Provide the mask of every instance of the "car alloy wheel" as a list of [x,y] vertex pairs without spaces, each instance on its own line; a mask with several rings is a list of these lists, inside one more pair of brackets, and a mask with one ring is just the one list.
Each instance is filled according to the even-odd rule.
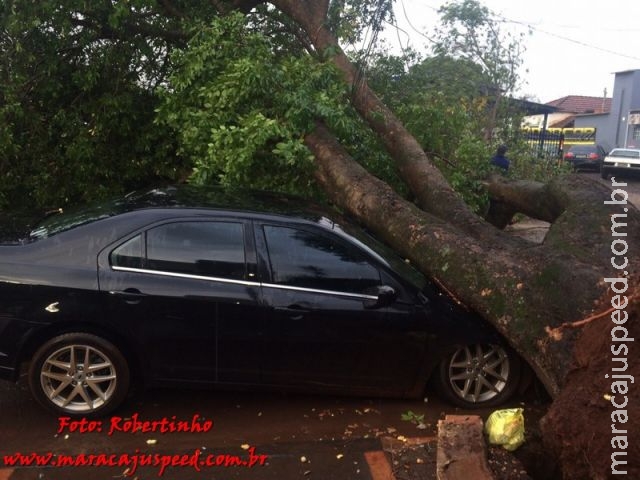
[[440,372],[440,390],[451,400],[458,405],[469,408],[476,407],[495,406],[507,400],[515,391],[519,383],[520,371],[520,364],[517,355],[503,346],[487,344],[475,344],[460,347],[441,363]]
[[125,398],[129,385],[129,370],[123,356],[113,344],[97,336],[80,333],[72,333],[54,338],[41,347],[36,354],[32,363],[29,374],[30,386],[35,397],[47,408],[73,416],[92,416],[103,415],[117,407]]

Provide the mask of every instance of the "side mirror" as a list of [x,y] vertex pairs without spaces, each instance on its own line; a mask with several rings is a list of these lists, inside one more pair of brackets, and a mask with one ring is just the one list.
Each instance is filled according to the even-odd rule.
[[397,292],[392,287],[385,285],[380,285],[366,290],[365,294],[373,297],[364,300],[364,307],[367,309],[372,309],[381,308],[389,305],[395,301],[397,297]]

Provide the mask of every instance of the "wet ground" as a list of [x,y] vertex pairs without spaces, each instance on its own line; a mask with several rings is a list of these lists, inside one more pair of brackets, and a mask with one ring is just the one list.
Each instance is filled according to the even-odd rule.
[[[635,176],[616,177],[616,181],[620,183],[625,183],[626,185],[616,187],[625,191],[628,195],[629,202],[633,203],[636,207],[640,208],[640,175],[633,175]],[[600,178],[600,173],[584,172],[580,172],[580,174],[606,185],[611,188],[612,184],[612,179],[610,178],[606,180]]]
[[[446,414],[467,413],[447,405],[434,396],[418,400],[402,400],[264,393],[221,392],[185,390],[154,390],[138,393],[123,408],[97,423],[70,424],[43,410],[31,397],[25,384],[0,383],[0,461],[0,480],[47,479],[60,480],[130,478],[145,479],[162,477],[169,480],[298,479],[376,480],[382,478],[376,470],[376,455],[387,449],[385,456],[399,480],[435,478],[435,442],[437,421]],[[61,455],[69,455],[73,461],[88,461],[90,455],[123,462],[121,466],[66,467],[53,466]],[[47,462],[47,466],[9,466],[5,454],[14,458],[17,452]],[[155,431],[139,432],[108,431],[133,427],[136,419],[140,422],[156,422]],[[530,403],[525,407],[532,423],[544,412],[545,406]],[[185,421],[193,432],[161,433],[162,425],[167,429],[181,421]],[[132,460],[152,459],[155,454],[159,465],[136,468]],[[212,462],[244,461],[246,465],[206,467],[207,458]],[[397,446],[419,437],[422,444],[405,449]],[[162,468],[162,463],[185,463],[186,465]],[[473,411],[486,419],[491,410]],[[126,466],[121,459],[126,453],[129,462]],[[518,398],[512,404],[519,405],[526,399]]]

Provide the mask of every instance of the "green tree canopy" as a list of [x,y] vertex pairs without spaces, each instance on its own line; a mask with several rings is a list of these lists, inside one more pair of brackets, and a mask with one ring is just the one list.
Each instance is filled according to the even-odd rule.
[[[333,52],[318,50],[307,32],[279,10],[255,1],[250,15],[225,16],[233,2],[157,2],[146,0],[89,3],[69,0],[62,2],[5,2],[0,11],[0,44],[4,53],[0,62],[0,121],[4,127],[0,135],[0,205],[15,202],[46,206],[91,199],[161,181],[179,181],[191,176],[193,181],[231,183],[304,192],[310,192],[312,157],[301,141],[318,118],[328,122],[356,159],[403,191],[395,169],[377,139],[350,106],[348,89],[330,61]],[[465,150],[479,162],[487,158],[480,142],[470,147],[480,127],[477,118],[481,103],[480,87],[487,78],[485,69],[472,61],[440,55],[413,63],[407,70],[399,60],[367,50],[355,53],[368,68],[367,77],[384,100],[407,124],[426,150],[434,154],[443,169],[457,165],[456,156]],[[372,0],[330,1],[326,23],[334,34],[351,45],[367,36],[373,39],[393,14],[391,1]],[[469,169],[450,168],[457,190],[468,191],[464,178]]]
[[[46,206],[75,201],[83,201],[165,179],[175,179],[184,174],[185,168],[174,157],[176,145],[170,133],[153,124],[158,103],[157,88],[165,79],[170,66],[169,55],[184,35],[171,35],[173,20],[150,6],[153,2],[41,2],[6,1],[0,8],[0,48],[3,53],[0,62],[0,174],[0,202]],[[141,33],[154,29],[168,33],[162,36]]]

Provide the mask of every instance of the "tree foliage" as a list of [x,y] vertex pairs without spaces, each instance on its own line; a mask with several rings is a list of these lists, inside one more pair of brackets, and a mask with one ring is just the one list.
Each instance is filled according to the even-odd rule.
[[0,141],[0,205],[17,203],[43,206],[88,200],[148,183],[177,178],[184,174],[184,167],[174,157],[175,144],[170,133],[153,124],[158,99],[156,91],[165,78],[173,45],[160,36],[145,36],[135,33],[144,18],[144,29],[170,29],[170,20],[154,11],[151,2],[95,2],[88,5],[83,2],[25,2],[4,1],[0,15],[0,48],[3,53],[0,65],[0,122],[2,126]]
[[369,81],[372,88],[381,94],[381,98],[398,116],[443,173],[451,184],[474,210],[479,211],[486,209],[487,197],[482,182],[489,172],[489,159],[491,147],[482,140],[482,130],[486,114],[486,99],[478,94],[479,88],[486,80],[480,67],[470,61],[444,56],[439,56],[422,59],[411,53],[402,57],[379,55],[375,57],[369,70]]
[[522,63],[524,33],[514,34],[501,28],[501,21],[486,7],[476,0],[458,0],[449,3],[440,8],[441,22],[437,30],[437,42],[434,48],[437,54],[450,56],[465,59],[480,67],[489,80],[485,88],[497,90],[505,94],[512,94],[520,79],[518,70]]
[[[317,50],[307,32],[280,11],[256,1],[251,15],[226,16],[231,3],[217,2],[158,3],[150,1],[84,3],[68,0],[33,4],[6,2],[1,10],[2,44],[0,120],[4,127],[0,136],[0,205],[28,200],[35,206],[83,201],[159,181],[176,181],[192,176],[192,181],[230,183],[301,192],[313,191],[311,155],[301,140],[318,118],[328,123],[356,159],[404,192],[394,167],[379,142],[349,105],[349,91],[329,60],[333,52]],[[367,66],[368,80],[401,118],[454,185],[476,209],[481,209],[484,200],[478,183],[485,173],[488,150],[478,138],[485,102],[478,92],[489,81],[487,71],[474,60],[441,55],[414,62],[406,69],[406,60],[378,54],[367,48],[356,61]],[[392,4],[387,0],[330,1],[326,23],[336,36],[351,45],[365,38],[374,39],[385,23],[393,20]]]
[[329,8],[327,14],[327,22],[336,37],[349,44],[354,44],[365,37],[374,38],[381,32],[387,22],[393,22],[393,0],[335,0],[330,2]]
[[[309,151],[302,145],[301,138],[316,118],[323,118],[339,130],[346,142],[362,147],[358,156],[379,174],[393,179],[394,172],[372,135],[357,126],[358,116],[348,110],[348,91],[331,65],[314,60],[328,52],[315,52],[307,35],[292,21],[275,9],[262,5],[251,15],[224,18],[209,2],[174,3],[146,1],[89,3],[67,0],[63,2],[5,2],[0,13],[2,57],[0,65],[0,121],[3,126],[0,136],[0,206],[18,203],[41,207],[88,200],[160,181],[181,181],[193,174],[193,181],[231,183],[304,192],[309,192],[311,163]],[[331,3],[331,28],[351,41],[361,38],[374,23],[377,30],[391,11],[390,2],[363,0],[352,2],[338,1]],[[375,12],[375,20],[365,20]]]
[[194,162],[194,181],[202,183],[242,184],[271,189],[284,186],[302,191],[309,188],[311,161],[309,152],[301,141],[303,133],[318,112],[337,112],[342,91],[322,91],[322,86],[344,88],[332,79],[332,70],[309,60],[309,56],[276,55],[268,38],[247,28],[245,16],[239,14],[215,19],[195,35],[188,49],[175,54],[176,68],[163,94],[164,102],[159,111],[158,124],[169,126],[177,132],[181,155]]
[[467,60],[478,66],[486,77],[487,81],[482,87],[485,96],[492,99],[492,108],[485,125],[485,139],[491,139],[493,130],[497,127],[502,98],[513,93],[519,81],[519,69],[522,63],[522,56],[524,49],[524,33],[515,34],[501,28],[501,21],[486,7],[476,0],[457,0],[440,7],[441,24],[437,28],[437,40],[434,50],[438,55],[444,55]]

